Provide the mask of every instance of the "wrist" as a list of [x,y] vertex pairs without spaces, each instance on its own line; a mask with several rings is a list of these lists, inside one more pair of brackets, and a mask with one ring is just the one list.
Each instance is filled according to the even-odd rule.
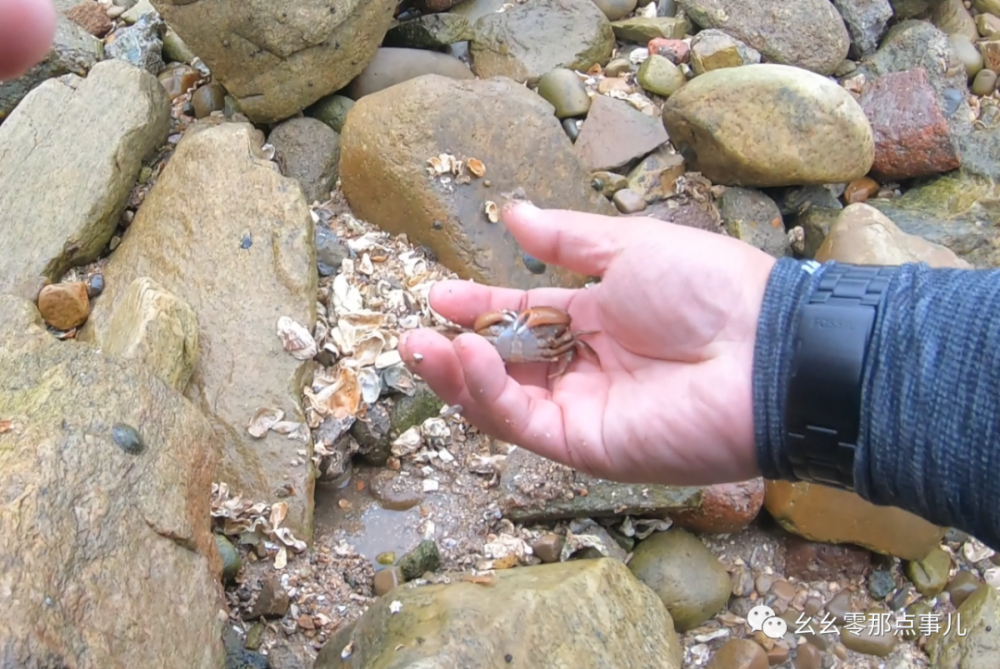
[[855,487],[855,461],[862,437],[863,391],[870,346],[883,296],[897,268],[864,266],[842,263],[828,263],[817,283],[811,281],[803,302],[798,303],[797,327],[792,335],[791,363],[787,383],[782,427],[785,439],[783,451],[797,479],[853,491]]
[[782,258],[773,267],[764,292],[758,322],[753,358],[752,385],[755,453],[761,473],[766,479],[799,481],[788,455],[785,421],[786,407],[794,354],[795,340],[804,307],[830,265],[799,261],[791,258]]

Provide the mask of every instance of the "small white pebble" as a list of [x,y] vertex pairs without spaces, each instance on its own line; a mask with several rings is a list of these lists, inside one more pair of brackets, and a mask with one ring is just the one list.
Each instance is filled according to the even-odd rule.
[[418,353],[414,353],[413,356],[414,361],[418,362],[422,361],[424,357],[422,354]]
[[390,605],[390,613],[394,614],[398,613],[402,607],[402,603],[398,600],[394,600]]
[[439,482],[433,479],[423,479],[423,492],[433,492],[439,490]]

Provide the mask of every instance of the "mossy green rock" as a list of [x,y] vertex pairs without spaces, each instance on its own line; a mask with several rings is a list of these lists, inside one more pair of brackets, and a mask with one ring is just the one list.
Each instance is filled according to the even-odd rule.
[[426,572],[433,572],[437,570],[440,564],[440,556],[437,544],[432,540],[423,540],[411,551],[402,558],[398,565],[404,578],[409,581],[418,578]]
[[468,40],[473,36],[472,24],[468,18],[459,14],[444,12],[424,15],[414,19],[398,23],[388,31],[382,45],[394,47],[438,48]]
[[972,7],[979,13],[986,13],[1000,16],[1000,0],[972,0]]
[[655,592],[672,616],[676,631],[684,632],[696,627],[721,611],[728,602],[732,587],[731,580],[724,566],[696,536],[681,529],[676,528],[656,533],[639,543],[629,563],[629,568],[636,577]]
[[1000,595],[991,585],[985,584],[971,594],[951,617],[950,631],[947,614],[939,617],[940,631],[929,638],[926,648],[934,669],[995,669],[997,662],[996,656],[1000,653]]
[[683,86],[687,80],[682,70],[664,56],[652,54],[642,63],[637,74],[637,79],[641,87],[645,90],[658,95],[669,97]]
[[305,111],[307,115],[324,122],[334,130],[340,134],[347,114],[356,102],[346,96],[334,94],[323,98]]
[[947,585],[946,590],[950,596],[952,605],[959,608],[971,594],[972,595],[983,583],[975,574],[967,570],[959,570]]
[[991,179],[970,174],[965,167],[929,181],[912,189],[896,199],[871,199],[866,203],[882,212],[906,233],[916,235],[949,248],[964,260],[977,267],[1000,267],[1000,256],[997,251],[1000,236],[997,225],[1000,221],[1000,189]]
[[939,547],[931,551],[923,560],[907,562],[905,569],[906,575],[914,585],[918,592],[926,597],[933,597],[942,592],[945,588],[948,582],[951,559],[950,555]]
[[840,217],[842,209],[823,207],[812,207],[794,219],[793,226],[801,226],[805,234],[805,246],[803,257],[812,259],[829,234],[831,229]]
[[473,26],[475,35],[469,43],[473,70],[479,78],[486,79],[499,76],[534,85],[543,74],[558,66],[586,72],[595,64],[606,64],[611,57],[615,44],[615,37],[608,19],[592,0],[533,0],[529,3],[517,4],[507,11],[481,16]]
[[588,94],[584,82],[573,70],[566,68],[554,68],[543,75],[539,80],[536,92],[554,107],[556,116],[561,119],[582,116],[586,115],[591,106],[591,99]]
[[234,581],[242,566],[242,562],[240,554],[227,537],[217,533],[213,535],[222,561],[222,575],[225,582],[230,583]]
[[[494,571],[490,586],[454,578],[447,584],[398,587],[372,605],[348,634],[337,634],[317,656],[313,669],[357,669],[377,667],[420,667],[424,669],[451,669],[455,667],[572,667],[576,669],[647,669],[681,669],[682,649],[670,616],[653,592],[636,580],[619,559],[596,558]],[[340,656],[349,643],[352,649],[346,660]]]
[[421,382],[417,384],[412,395],[403,395],[397,398],[389,413],[390,417],[389,437],[391,441],[411,427],[421,424],[429,418],[439,415],[443,402],[426,384]]

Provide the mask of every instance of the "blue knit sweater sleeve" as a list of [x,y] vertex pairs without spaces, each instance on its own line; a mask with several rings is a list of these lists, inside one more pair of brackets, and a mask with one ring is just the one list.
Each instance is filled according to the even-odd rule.
[[[856,493],[874,504],[900,507],[939,525],[961,529],[1000,551],[1000,270],[933,269],[921,264],[906,264],[895,270],[876,321],[864,371],[859,445],[855,466]],[[787,460],[782,425],[793,347],[800,310],[832,262],[817,267],[785,257],[774,266],[764,297],[757,334],[753,378],[757,457],[765,478],[797,481]]]

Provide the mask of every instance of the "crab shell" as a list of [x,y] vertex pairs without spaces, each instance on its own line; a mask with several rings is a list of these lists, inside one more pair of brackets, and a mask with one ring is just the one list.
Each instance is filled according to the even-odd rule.
[[475,331],[491,343],[505,362],[514,363],[541,362],[559,362],[559,367],[553,377],[563,374],[579,348],[593,354],[593,349],[585,342],[578,340],[577,336],[593,332],[573,333],[570,329],[571,318],[565,311],[549,307],[537,307],[518,313],[508,310],[483,314],[476,320]]

